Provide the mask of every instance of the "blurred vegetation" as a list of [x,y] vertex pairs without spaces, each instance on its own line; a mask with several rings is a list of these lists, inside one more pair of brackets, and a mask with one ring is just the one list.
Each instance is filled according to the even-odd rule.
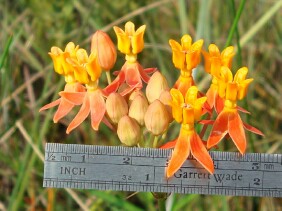
[[[171,86],[178,74],[171,62],[171,52],[167,41],[171,38],[179,40],[184,33],[189,33],[194,39],[205,38],[204,49],[211,43],[215,43],[223,50],[241,1],[237,0],[189,0],[164,0],[156,1],[148,0],[140,1],[122,0],[118,1],[102,0],[62,1],[50,0],[0,0],[0,111],[0,210],[44,210],[52,207],[57,210],[156,210],[157,204],[151,193],[139,193],[128,198],[132,193],[112,191],[48,189],[42,187],[43,165],[40,155],[44,152],[44,143],[51,142],[109,145],[120,145],[116,135],[109,135],[108,130],[105,126],[101,126],[101,131],[97,132],[93,131],[87,121],[68,136],[65,133],[66,126],[70,121],[69,116],[57,124],[52,123],[53,110],[42,113],[38,112],[39,108],[57,97],[57,92],[61,90],[64,84],[63,78],[54,73],[51,58],[47,54],[52,46],[64,47],[70,40],[89,50],[90,35],[98,29],[106,30],[115,42],[117,40],[111,27],[115,25],[123,26],[126,21],[131,20],[139,27],[142,23],[147,25],[145,37],[146,47],[139,57],[144,67],[158,67],[167,77]],[[260,0],[256,1],[246,1],[230,43],[238,48],[233,64],[233,72],[243,65],[249,67],[249,76],[255,79],[250,88],[246,101],[242,102],[242,106],[250,110],[253,115],[246,117],[247,122],[261,129],[266,135],[262,138],[248,133],[249,142],[247,152],[281,153],[282,137],[282,70],[282,5],[281,0]],[[282,209],[280,200],[269,198],[217,196],[204,196],[192,195],[173,195],[169,200],[169,210],[275,210]],[[204,73],[202,65],[197,70],[197,83],[203,92],[209,87],[209,79]],[[115,69],[119,69],[124,61],[120,53]],[[234,145],[226,143],[225,149],[236,151]],[[105,77],[100,83],[105,83]],[[169,136],[176,136],[173,132]]]

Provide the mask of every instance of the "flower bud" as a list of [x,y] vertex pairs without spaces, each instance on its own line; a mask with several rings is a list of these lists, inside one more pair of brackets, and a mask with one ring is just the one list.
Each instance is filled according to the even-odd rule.
[[163,133],[167,130],[169,123],[169,115],[166,109],[165,105],[158,100],[156,100],[151,104],[150,104],[148,108],[144,118],[146,127],[153,135],[159,135]]
[[118,123],[117,133],[119,138],[122,143],[128,146],[134,146],[138,144],[141,138],[141,132],[140,127],[135,119],[132,118],[126,115],[122,117]]
[[148,102],[146,98],[142,95],[137,95],[132,102],[129,109],[129,116],[134,119],[139,123],[139,125],[143,126],[144,124],[144,117],[148,107]]
[[104,32],[99,30],[97,31],[96,31],[92,37],[91,44],[91,52],[92,52],[96,51],[98,55],[98,61],[103,70],[108,71],[113,67],[116,61],[117,55],[117,53],[114,45],[112,41],[108,35]]
[[152,103],[154,100],[159,99],[160,94],[164,91],[169,90],[169,87],[166,78],[158,71],[156,71],[151,77],[146,88],[146,95],[149,102]]
[[115,124],[117,124],[122,117],[128,113],[128,106],[125,100],[120,94],[116,93],[111,93],[107,99],[106,102],[106,111],[111,121]]
[[136,97],[140,95],[144,97],[145,97],[142,91],[140,90],[134,90],[130,95],[128,101],[129,106],[130,106],[132,102],[135,98]]
[[159,99],[165,106],[168,112],[169,118],[169,122],[172,122],[173,120],[172,112],[172,108],[170,104],[171,104],[172,99],[171,95],[169,91],[163,91],[160,96]]

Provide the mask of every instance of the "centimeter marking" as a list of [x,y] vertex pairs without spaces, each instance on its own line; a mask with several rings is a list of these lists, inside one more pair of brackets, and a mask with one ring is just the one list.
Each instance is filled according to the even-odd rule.
[[145,148],[136,148],[109,146],[77,145],[70,144],[47,143],[45,150],[44,172],[43,187],[109,190],[126,191],[155,192],[177,193],[186,194],[190,193],[197,194],[225,195],[246,196],[277,197],[282,197],[282,154],[276,154],[248,153],[243,156],[235,152],[209,152],[214,162],[215,170],[214,174],[209,174],[197,161],[190,157],[186,160],[181,169],[176,172],[173,177],[167,180],[164,175],[166,166],[172,151],[172,150]]

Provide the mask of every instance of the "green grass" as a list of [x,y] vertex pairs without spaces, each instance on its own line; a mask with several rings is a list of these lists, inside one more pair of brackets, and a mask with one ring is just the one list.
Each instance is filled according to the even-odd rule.
[[[38,113],[39,108],[57,97],[58,91],[62,90],[65,81],[53,71],[52,62],[48,54],[52,46],[64,47],[70,40],[89,50],[91,35],[98,29],[105,30],[116,43],[112,26],[117,25],[123,27],[125,22],[131,20],[138,26],[146,23],[145,48],[138,58],[145,67],[157,66],[168,79],[171,87],[178,75],[171,61],[171,55],[168,39],[179,40],[184,33],[188,33],[195,39],[205,38],[204,49],[211,43],[215,43],[222,49],[227,45],[236,45],[237,53],[233,63],[233,72],[242,66],[249,66],[249,76],[255,79],[251,86],[246,100],[240,104],[248,109],[253,114],[245,118],[249,123],[261,129],[266,135],[262,138],[248,133],[248,152],[281,153],[282,137],[282,97],[282,75],[281,71],[282,61],[282,25],[281,21],[282,1],[274,0],[269,1],[209,0],[192,1],[179,0],[171,1],[167,0],[155,1],[150,0],[138,1],[123,0],[119,1],[96,1],[86,0],[82,1],[28,0],[0,1],[0,103],[0,210],[45,210],[51,201],[53,193],[55,198],[53,204],[54,210],[156,210],[157,202],[150,193],[138,193],[128,198],[133,193],[111,191],[81,190],[48,190],[42,187],[43,163],[40,156],[44,153],[44,143],[52,142],[107,145],[117,145],[119,142],[116,135],[109,135],[109,131],[104,125],[99,132],[92,131],[88,120],[68,136],[64,132],[75,111],[56,125],[52,121],[54,110]],[[174,194],[169,200],[171,210],[276,210],[282,206],[278,200],[266,198],[217,196],[185,195]],[[209,87],[208,83],[200,84],[204,76],[203,65],[198,68],[197,79],[203,92]],[[114,69],[118,70],[123,63],[123,56],[118,53],[118,61]],[[174,139],[177,132],[173,131],[167,136]],[[236,151],[234,145],[230,144],[227,150]],[[101,84],[106,82],[104,77]]]

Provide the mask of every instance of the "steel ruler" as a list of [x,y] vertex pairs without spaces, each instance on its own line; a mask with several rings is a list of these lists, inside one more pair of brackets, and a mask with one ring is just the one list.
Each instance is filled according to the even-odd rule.
[[242,196],[282,197],[282,154],[276,154],[248,153],[243,156],[235,152],[219,152],[217,151],[209,152],[214,162],[215,170],[214,174],[210,174],[195,160],[191,157],[187,158],[181,169],[179,169],[170,180],[165,178],[165,169],[172,150],[145,148],[138,148],[107,146],[79,145],[51,143],[46,143],[45,156],[43,187],[64,188],[93,189],[104,190],[130,191],[147,192],[159,192],[189,194],[233,195]]

